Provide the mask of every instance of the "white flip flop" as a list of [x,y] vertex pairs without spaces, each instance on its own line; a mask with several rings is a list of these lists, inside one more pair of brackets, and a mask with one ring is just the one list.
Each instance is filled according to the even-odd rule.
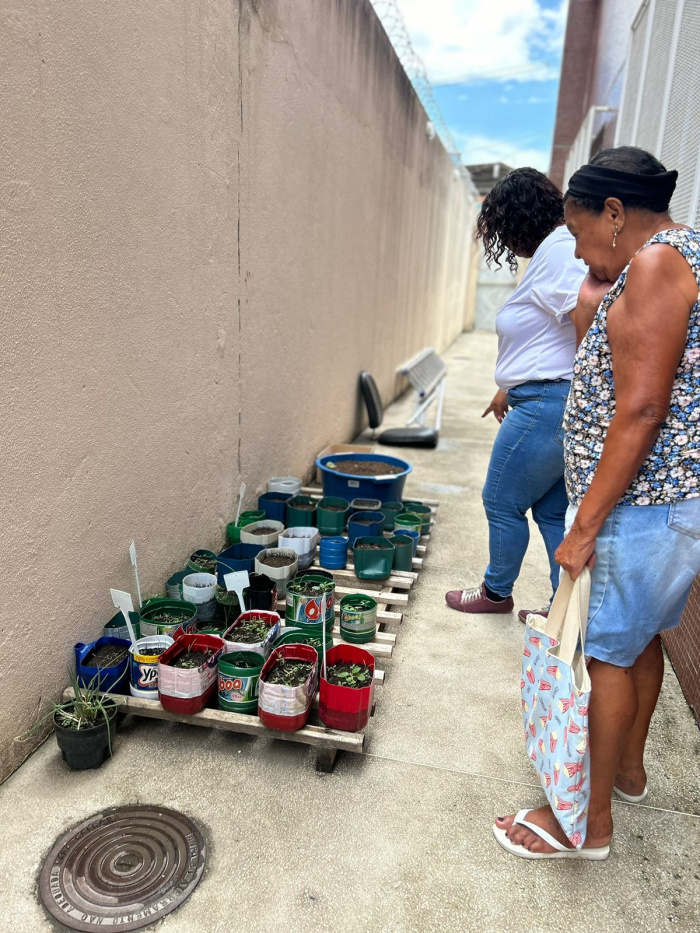
[[613,791],[616,796],[622,800],[629,803],[636,804],[642,803],[648,795],[648,787],[647,785],[641,795],[630,795],[625,793],[616,787],[614,785]]
[[516,814],[514,822],[528,828],[557,851],[549,853],[540,853],[532,852],[522,846],[512,843],[506,836],[506,830],[500,828],[494,824],[493,829],[494,835],[498,843],[510,854],[527,859],[564,859],[603,860],[608,857],[610,850],[609,844],[603,847],[575,849],[564,846],[544,829],[526,819],[529,810],[523,809]]

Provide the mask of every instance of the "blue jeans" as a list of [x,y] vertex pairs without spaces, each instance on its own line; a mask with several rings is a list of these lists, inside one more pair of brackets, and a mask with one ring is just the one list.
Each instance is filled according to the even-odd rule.
[[570,386],[568,381],[552,382],[533,381],[521,384],[507,392],[510,410],[501,425],[492,451],[487,478],[483,491],[483,501],[489,524],[489,544],[490,560],[484,578],[489,589],[503,597],[510,596],[522,565],[529,541],[529,528],[526,514],[530,509],[543,537],[550,565],[550,576],[553,593],[557,589],[560,569],[554,560],[554,553],[563,539],[565,516],[568,504],[564,481],[563,436],[562,418]]

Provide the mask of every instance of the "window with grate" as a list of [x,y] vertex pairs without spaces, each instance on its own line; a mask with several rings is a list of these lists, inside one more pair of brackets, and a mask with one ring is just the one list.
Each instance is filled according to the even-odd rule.
[[634,144],[633,139],[635,118],[638,96],[643,79],[642,71],[644,60],[645,41],[649,14],[649,4],[646,3],[632,25],[632,33],[628,67],[625,83],[625,89],[619,121],[618,136],[620,145],[626,145]]
[[653,18],[651,40],[649,46],[648,59],[643,85],[641,106],[635,144],[659,157],[658,138],[665,97],[670,55],[672,46],[675,19],[678,0],[656,0]]

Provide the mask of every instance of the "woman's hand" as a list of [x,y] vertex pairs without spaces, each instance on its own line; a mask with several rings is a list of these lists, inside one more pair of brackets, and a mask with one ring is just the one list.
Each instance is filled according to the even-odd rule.
[[574,525],[555,553],[555,559],[560,566],[569,573],[573,581],[580,575],[584,566],[588,566],[592,570],[595,563],[595,549],[596,537],[579,529]]
[[500,424],[501,424],[509,409],[506,393],[499,390],[494,397],[489,406],[484,412],[481,417],[485,417],[492,412]]
[[610,281],[602,281],[589,272],[585,277],[579,291],[578,301],[586,308],[592,310],[594,315],[607,292],[613,287],[614,283]]

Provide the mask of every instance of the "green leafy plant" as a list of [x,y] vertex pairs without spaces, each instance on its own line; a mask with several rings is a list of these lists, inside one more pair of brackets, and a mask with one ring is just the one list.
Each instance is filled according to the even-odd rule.
[[303,685],[308,678],[313,668],[312,664],[282,657],[280,657],[264,679],[270,684],[283,685],[289,687],[297,687]]
[[326,680],[331,683],[356,689],[368,686],[371,682],[372,676],[370,669],[367,665],[336,664],[328,667],[326,675]]

